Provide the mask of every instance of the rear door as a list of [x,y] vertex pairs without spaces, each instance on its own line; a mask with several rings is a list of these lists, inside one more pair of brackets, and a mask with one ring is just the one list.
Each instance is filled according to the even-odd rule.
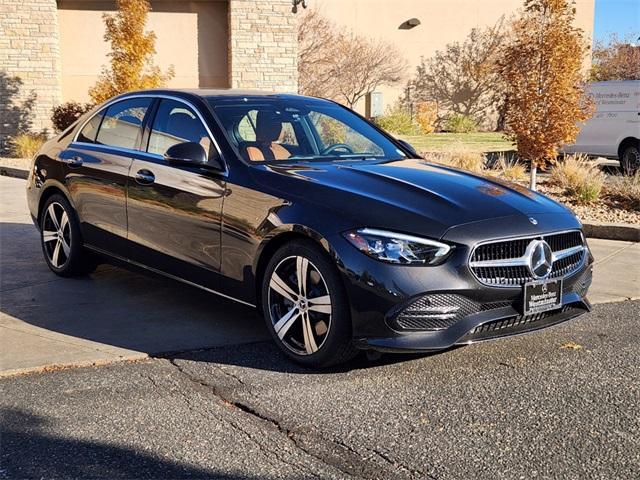
[[128,235],[132,259],[147,266],[210,288],[216,288],[220,269],[221,239],[221,215],[226,183],[224,175],[196,167],[169,165],[163,156],[167,149],[174,144],[191,141],[200,143],[210,155],[220,156],[211,134],[195,108],[190,104],[177,98],[161,98],[147,135],[146,156],[135,159],[131,165],[128,192],[127,208],[129,223]]
[[68,165],[67,186],[78,214],[84,241],[89,244],[112,253],[122,255],[126,250],[127,225],[126,192],[129,170],[133,161],[133,156],[138,153],[142,136],[142,126],[152,102],[151,98],[138,97],[126,99],[113,103],[96,114],[82,127],[74,141],[59,157]]

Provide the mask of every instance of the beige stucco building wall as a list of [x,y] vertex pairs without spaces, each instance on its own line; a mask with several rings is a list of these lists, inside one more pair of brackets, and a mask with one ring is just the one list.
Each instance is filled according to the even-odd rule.
[[[339,25],[358,34],[387,40],[398,46],[409,63],[407,78],[413,75],[421,57],[429,57],[448,43],[463,40],[472,28],[493,25],[503,16],[507,17],[516,13],[522,6],[524,0],[309,0],[309,9],[316,9]],[[590,38],[593,30],[595,0],[576,0],[577,16],[577,26],[583,29]],[[404,83],[394,87],[383,87],[379,89],[383,94],[384,105],[390,105],[401,95]],[[411,18],[418,18],[422,24],[411,29],[400,29],[399,26]],[[361,101],[358,109],[364,109]]]
[[[176,74],[167,85],[173,87],[228,87],[227,55],[228,51],[228,30],[227,25],[228,5],[227,1],[151,1],[152,11],[149,15],[147,29],[156,33],[156,53],[154,63],[165,70],[172,65]],[[85,0],[58,0],[58,14],[60,29],[60,42],[62,99],[67,100],[87,101],[89,88],[95,83],[103,66],[108,64],[109,45],[103,41],[105,29],[102,17],[105,12],[113,13],[114,2]]]
[[[291,11],[291,2],[287,0],[198,0],[194,1],[166,0],[152,0],[147,28],[156,33],[156,53],[154,63],[164,70],[173,65],[175,75],[168,83],[168,87],[252,88],[282,91],[297,91],[297,18]],[[61,81],[63,100],[88,101],[88,90],[96,81],[103,66],[107,64],[109,47],[103,40],[104,30],[103,13],[113,12],[114,2],[100,0],[58,0],[58,13],[60,28]]]
[[[172,64],[176,75],[169,83],[169,87],[234,87],[284,91],[297,91],[297,17],[292,11],[290,0],[151,0],[151,11],[146,28],[156,33],[156,54],[153,62],[165,71]],[[9,137],[17,133],[18,117],[23,113],[30,118],[32,131],[51,130],[50,116],[53,108],[65,100],[88,101],[88,88],[94,84],[104,66],[108,64],[109,45],[104,42],[104,25],[102,14],[115,11],[115,0],[0,0],[0,150],[5,146]],[[33,108],[26,109],[30,100]]]

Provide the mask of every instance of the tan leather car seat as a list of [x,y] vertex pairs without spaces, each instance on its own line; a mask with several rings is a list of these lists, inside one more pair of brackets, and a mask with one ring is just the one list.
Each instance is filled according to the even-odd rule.
[[267,111],[258,111],[256,118],[256,142],[243,142],[242,147],[242,152],[247,159],[253,161],[278,160],[283,160],[288,158],[292,155],[285,147],[275,142],[280,138],[283,126],[281,120],[272,113]]

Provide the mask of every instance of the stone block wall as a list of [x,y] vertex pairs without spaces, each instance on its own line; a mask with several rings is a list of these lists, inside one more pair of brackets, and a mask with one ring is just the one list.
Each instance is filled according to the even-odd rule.
[[7,137],[13,135],[26,128],[36,132],[45,129],[52,133],[50,121],[51,109],[61,101],[59,41],[56,0],[0,0],[0,150],[6,145]]
[[297,16],[293,13],[291,0],[229,0],[229,81],[232,88],[256,89],[281,92],[298,92],[297,56],[298,52],[297,37]]

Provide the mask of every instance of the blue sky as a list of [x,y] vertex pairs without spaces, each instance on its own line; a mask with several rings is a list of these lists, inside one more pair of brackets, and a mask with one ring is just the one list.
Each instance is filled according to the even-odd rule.
[[619,37],[625,38],[628,35],[632,34],[632,41],[635,41],[640,35],[640,0],[595,0],[594,41],[605,41],[611,33],[617,33]]

